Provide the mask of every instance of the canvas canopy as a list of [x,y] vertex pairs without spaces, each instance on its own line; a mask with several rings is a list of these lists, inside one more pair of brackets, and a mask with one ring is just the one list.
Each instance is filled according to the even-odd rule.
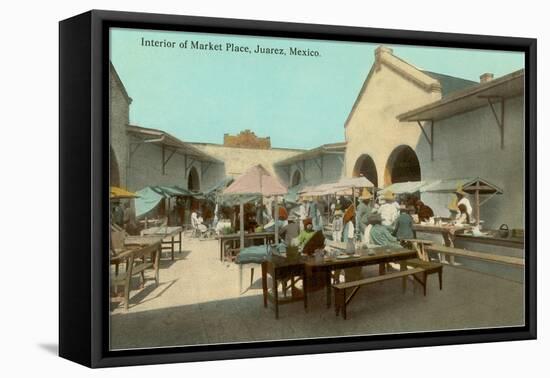
[[128,191],[125,189],[118,187],[111,186],[110,189],[110,199],[130,199],[138,197],[139,196],[135,193]]
[[151,189],[156,192],[164,198],[169,198],[179,196],[188,196],[193,197],[199,199],[205,199],[204,195],[200,192],[191,191],[178,186],[150,186]]
[[250,168],[240,176],[236,178],[234,182],[223,191],[223,195],[259,195],[268,196],[283,195],[288,192],[287,188],[279,182],[277,178],[273,177],[260,163]]
[[233,178],[231,177],[226,177],[207,190],[203,192],[203,194],[206,198],[211,200],[215,202],[216,197],[222,193],[227,187],[229,185],[233,182]]
[[[235,180],[231,177],[226,177],[207,190],[203,192],[205,199],[219,205],[228,207],[238,205],[240,200],[239,196],[232,196],[228,195],[224,196],[223,191]],[[244,201],[247,202],[254,201],[260,197],[256,195],[252,195]]]
[[364,176],[359,176],[361,177],[343,178],[337,182],[337,187],[346,188],[344,189],[351,188],[369,188],[374,187],[374,184]]
[[206,197],[201,193],[192,191],[176,186],[150,186],[142,189],[135,193],[140,196],[136,199],[135,203],[136,211],[136,217],[140,218],[145,216],[154,209],[155,209],[163,198],[171,198],[181,196],[188,196],[199,199],[203,199]]
[[500,188],[484,179],[478,177],[474,178],[442,179],[438,180],[420,181],[398,183],[392,184],[379,191],[383,193],[391,190],[394,194],[413,193],[418,192],[423,193],[454,193],[458,188],[462,188],[466,193],[474,194],[476,189],[480,191],[479,194],[501,194],[504,192]]
[[480,190],[479,194],[501,194],[504,192],[500,188],[486,180],[478,177],[473,178],[447,179],[431,181],[421,188],[420,192],[429,192],[450,193],[454,192],[457,188],[461,188],[466,192],[471,193],[475,193],[477,186]]
[[380,190],[380,193],[384,193],[390,191],[396,194],[402,194],[420,192],[423,187],[428,183],[425,181],[407,181],[409,182],[395,183],[390,185]]
[[140,190],[136,193],[140,196],[135,201],[136,218],[142,217],[146,215],[154,209],[164,197],[156,191],[149,187]]
[[343,178],[337,182],[320,184],[313,186],[308,186],[303,188],[300,193],[303,195],[307,195],[316,196],[334,194],[347,194],[352,195],[352,190],[356,188],[369,188],[374,187],[374,184],[364,177],[362,175],[361,177],[347,178]]
[[[381,191],[391,191],[397,194],[418,192],[423,193],[431,193],[448,194],[453,193],[460,188],[465,192],[474,196],[474,207],[476,223],[479,225],[480,219],[480,207],[488,201],[494,196],[503,193],[502,189],[486,180],[479,177],[473,178],[461,178],[445,179],[429,181],[423,181],[399,183],[390,185]],[[481,194],[487,196],[483,201],[480,198]]]
[[[223,191],[224,197],[228,196],[231,198],[236,196],[239,198],[240,212],[240,243],[241,249],[244,248],[244,210],[243,205],[246,199],[252,196],[274,196],[283,195],[288,192],[287,188],[280,183],[277,178],[273,177],[260,163],[250,168],[240,176],[236,178],[234,182]],[[278,243],[278,205],[276,199],[275,204],[275,243]]]

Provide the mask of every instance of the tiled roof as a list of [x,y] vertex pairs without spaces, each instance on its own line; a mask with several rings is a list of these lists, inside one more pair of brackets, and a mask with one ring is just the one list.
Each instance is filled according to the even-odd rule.
[[441,85],[442,96],[445,97],[450,94],[457,91],[479,84],[478,82],[473,81],[448,75],[427,71],[421,71],[433,78],[439,81]]

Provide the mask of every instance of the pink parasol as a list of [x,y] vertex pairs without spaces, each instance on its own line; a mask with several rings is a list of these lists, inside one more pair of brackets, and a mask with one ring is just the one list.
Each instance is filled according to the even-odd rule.
[[250,168],[240,176],[229,186],[224,190],[223,194],[260,194],[264,196],[269,196],[282,195],[287,193],[287,188],[274,177],[260,164],[258,164]]
[[[258,194],[264,196],[276,196],[285,194],[289,191],[259,163],[249,169],[240,176],[236,178],[234,182],[223,191],[223,195],[243,195]],[[241,198],[240,207],[240,242],[241,249],[244,248],[244,229],[243,202]],[[278,208],[277,197],[275,197],[275,212],[274,216],[275,220],[275,242],[278,243]]]

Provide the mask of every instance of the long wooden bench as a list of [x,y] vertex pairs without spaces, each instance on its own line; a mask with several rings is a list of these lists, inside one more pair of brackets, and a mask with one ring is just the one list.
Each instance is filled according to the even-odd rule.
[[[411,259],[409,260],[401,261],[400,264],[402,272],[407,267],[418,268],[422,269],[422,280],[420,280],[415,276],[412,277],[418,282],[422,284],[423,288],[423,293],[426,297],[427,283],[427,279],[428,275],[433,274],[438,274],[439,284],[439,289],[442,290],[442,276],[443,264],[436,262],[429,261],[425,261],[421,259]],[[406,278],[403,281],[403,291],[406,287]]]
[[457,248],[444,246],[442,245],[432,244],[434,245],[426,245],[425,248],[426,252],[431,252],[447,254],[453,256],[457,256],[484,261],[497,263],[519,267],[525,267],[525,262],[523,258],[514,257],[508,256],[504,256],[481,252],[473,251]]
[[[407,278],[407,276],[416,274],[425,272],[421,267],[412,269],[380,275],[375,277],[332,285],[335,293],[335,309],[337,317],[341,311],[344,319],[347,319],[347,306],[356,294],[360,287],[384,281],[401,278]],[[351,290],[349,296],[346,294]],[[419,281],[424,286],[425,282],[423,283]]]

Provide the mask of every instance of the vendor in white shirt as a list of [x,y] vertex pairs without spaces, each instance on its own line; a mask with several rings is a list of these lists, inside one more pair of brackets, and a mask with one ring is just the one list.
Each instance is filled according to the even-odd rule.
[[455,194],[457,198],[457,209],[461,205],[465,206],[466,212],[470,222],[473,222],[473,210],[470,201],[467,197],[467,193],[463,191],[462,187],[459,186],[455,192]]
[[384,200],[384,204],[381,205],[378,211],[381,216],[382,220],[382,225],[391,228],[392,232],[396,221],[399,215],[399,205],[396,201],[395,195],[392,191],[387,191],[383,194],[382,199]]

